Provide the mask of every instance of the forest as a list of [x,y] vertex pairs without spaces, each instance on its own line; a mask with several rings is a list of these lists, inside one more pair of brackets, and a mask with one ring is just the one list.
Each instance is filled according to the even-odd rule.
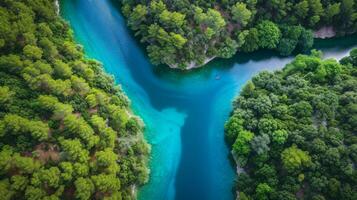
[[129,101],[119,86],[115,85],[112,77],[104,73],[102,66],[99,62],[84,57],[83,48],[74,42],[73,34],[68,24],[57,15],[54,0],[0,0],[0,165],[0,199],[5,200],[36,200],[77,199],[83,200],[94,199],[136,199],[136,187],[147,182],[149,171],[146,167],[150,148],[143,138],[143,121],[131,113]]
[[323,27],[332,27],[338,36],[357,32],[357,3],[353,0],[223,0],[219,1],[213,0],[137,0],[120,0],[122,11],[127,20],[129,26],[141,42],[145,44],[148,55],[154,65],[164,64],[173,68],[188,69],[201,66],[216,57],[229,58],[235,55],[237,51],[252,52],[261,49],[269,49],[274,50],[285,56],[297,52],[307,52],[313,46],[313,31]]
[[293,200],[298,199],[327,200],[352,200],[357,199],[357,173],[355,168],[357,157],[357,49],[353,49],[348,56],[338,62],[333,59],[322,60],[322,52],[313,50],[310,55],[299,55],[281,70],[274,72],[261,72],[250,80],[244,87],[234,102],[234,110],[230,118],[225,125],[226,137],[232,148],[232,153],[237,165],[237,171],[238,175],[236,184],[237,194],[240,200]]

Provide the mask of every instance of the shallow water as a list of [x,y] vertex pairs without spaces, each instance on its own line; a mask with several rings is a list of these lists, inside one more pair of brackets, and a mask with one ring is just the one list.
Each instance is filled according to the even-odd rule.
[[[150,164],[151,174],[149,183],[141,188],[139,192],[139,199],[148,200],[173,199],[187,200],[191,199],[198,200],[224,200],[233,199],[232,188],[234,184],[235,175],[234,168],[230,161],[229,151],[224,141],[223,126],[230,113],[232,99],[237,94],[244,83],[259,71],[281,69],[292,57],[279,57],[272,52],[262,51],[252,54],[238,54],[235,58],[227,60],[215,60],[206,67],[189,72],[184,72],[151,66],[143,50],[126,27],[125,21],[119,11],[118,6],[107,0],[62,0],[61,5],[61,15],[71,23],[76,40],[82,44],[88,57],[97,59],[103,63],[106,71],[114,76],[117,83],[121,84],[124,91],[130,98],[134,112],[142,118],[146,124],[145,137],[152,146],[152,151]],[[317,47],[322,48],[326,56],[339,58],[345,55],[352,47],[357,45],[357,37],[349,37],[349,38],[317,42]]]

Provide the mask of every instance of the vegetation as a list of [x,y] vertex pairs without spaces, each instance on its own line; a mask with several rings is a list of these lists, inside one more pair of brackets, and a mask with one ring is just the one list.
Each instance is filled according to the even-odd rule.
[[310,199],[315,200],[332,199],[339,199],[350,200],[357,199],[357,183],[355,166],[357,159],[356,155],[357,143],[356,129],[357,125],[357,49],[350,51],[350,56],[343,58],[339,63],[334,59],[321,60],[322,53],[314,50],[311,55],[299,55],[282,70],[274,72],[262,72],[247,83],[234,103],[234,111],[225,126],[227,139],[232,145],[232,153],[238,165],[237,192],[239,199],[266,199],[277,200]]
[[71,199],[135,199],[135,186],[145,183],[149,177],[146,165],[149,149],[142,136],[142,126],[140,120],[130,113],[128,100],[119,87],[114,85],[113,78],[105,74],[98,62],[84,57],[81,47],[75,44],[70,28],[56,13],[54,0],[1,0],[0,5],[0,170],[0,200],[20,199],[40,200]]
[[128,24],[135,33],[146,46],[148,54],[153,64],[166,64],[172,67],[178,67],[182,69],[186,69],[203,65],[210,58],[217,57],[228,58],[233,56],[237,51],[250,52],[260,49],[275,49],[282,55],[289,55],[294,51],[308,51],[313,45],[313,31],[325,26],[332,27],[340,35],[356,32],[357,28],[357,3],[353,0],[241,0],[237,1],[229,0],[218,1],[214,0],[182,0],[178,1],[160,0],[121,0],[123,15],[127,18]]

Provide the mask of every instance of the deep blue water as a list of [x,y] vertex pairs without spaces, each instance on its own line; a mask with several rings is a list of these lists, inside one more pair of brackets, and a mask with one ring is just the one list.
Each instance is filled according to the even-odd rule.
[[[150,166],[151,172],[149,183],[139,190],[139,198],[145,200],[177,199],[182,200],[224,200],[233,199],[232,189],[235,177],[234,167],[230,162],[228,148],[225,144],[223,126],[230,113],[232,100],[244,83],[259,71],[280,69],[292,59],[288,57],[278,57],[272,52],[262,51],[252,54],[238,54],[235,58],[227,60],[215,60],[206,67],[188,72],[184,72],[151,66],[143,50],[127,28],[124,20],[117,5],[108,0],[62,0],[61,5],[61,14],[72,26],[76,40],[83,46],[88,57],[97,59],[102,62],[106,71],[114,76],[117,83],[121,84],[124,91],[130,98],[134,112],[142,118],[146,124],[145,137],[152,146]],[[324,41],[319,41],[318,47],[322,48],[328,57],[334,57],[339,58],[345,55],[351,48],[357,44],[357,37]],[[219,81],[215,78],[219,76]]]

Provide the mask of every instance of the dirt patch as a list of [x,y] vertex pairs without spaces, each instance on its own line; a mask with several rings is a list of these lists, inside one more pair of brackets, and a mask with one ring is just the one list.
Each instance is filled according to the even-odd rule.
[[331,38],[335,36],[336,36],[336,32],[335,32],[333,27],[331,26],[325,26],[323,27],[322,27],[314,32],[314,37],[316,38],[320,38],[322,39],[327,38]]
[[56,145],[44,143],[41,143],[35,147],[35,150],[36,158],[43,163],[46,163],[50,161],[57,162],[59,162],[60,158],[59,147]]

